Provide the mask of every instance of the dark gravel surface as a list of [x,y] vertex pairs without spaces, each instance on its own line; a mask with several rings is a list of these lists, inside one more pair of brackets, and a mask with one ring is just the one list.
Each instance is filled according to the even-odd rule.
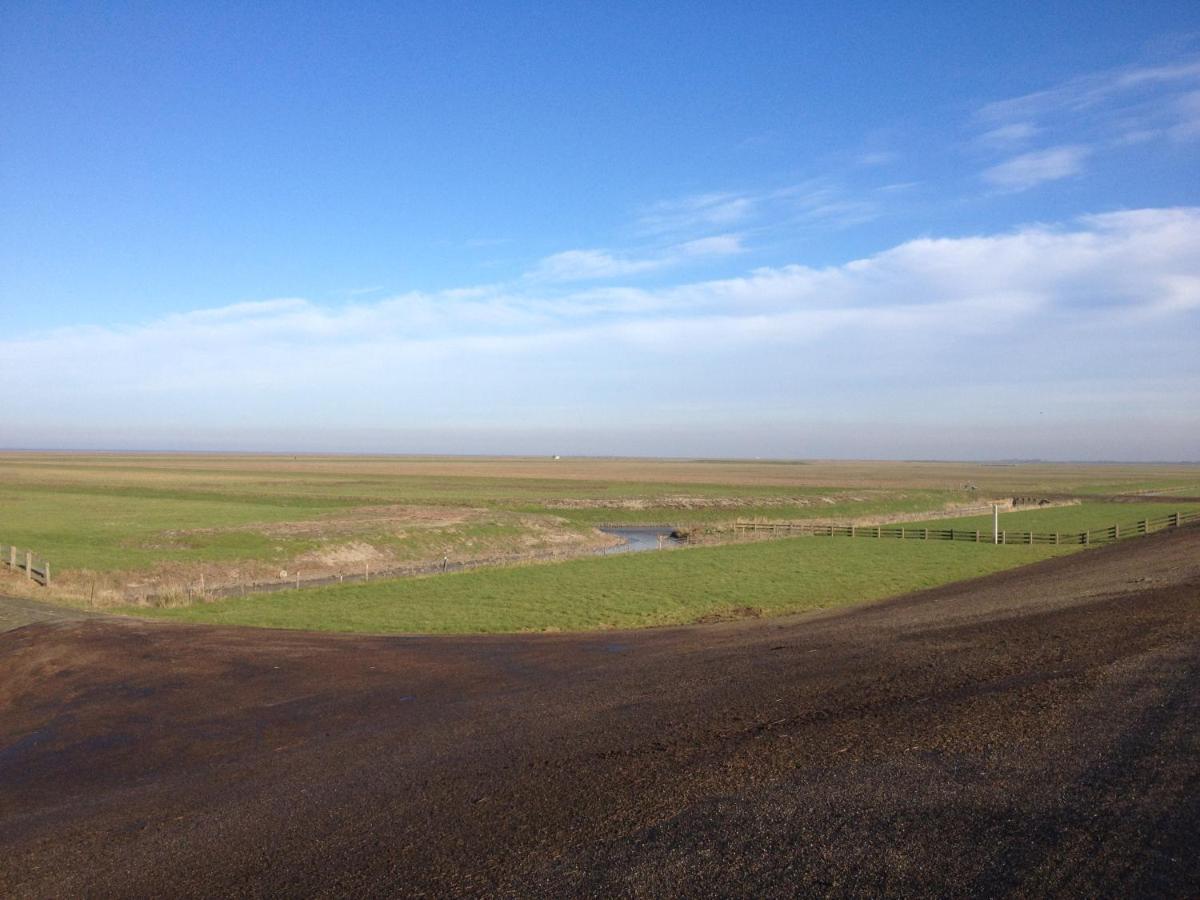
[[837,614],[629,633],[463,638],[333,636],[105,620],[36,623],[0,634],[0,894],[11,896],[434,895],[567,896],[1019,895],[1195,897],[1200,885],[1200,530],[1184,529]]
[[[0,633],[37,622],[58,622],[75,621],[94,617],[93,614],[80,610],[41,602],[24,598],[0,596]],[[0,642],[0,652],[4,646]]]

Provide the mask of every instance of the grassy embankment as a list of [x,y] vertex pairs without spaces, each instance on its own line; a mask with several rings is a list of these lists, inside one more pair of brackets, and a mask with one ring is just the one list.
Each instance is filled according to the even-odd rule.
[[449,575],[311,589],[230,599],[183,608],[128,611],[182,621],[335,631],[448,633],[628,628],[689,622],[746,609],[769,615],[837,607],[987,574],[1067,552],[1073,548],[1048,546],[995,548],[987,545],[807,538],[475,571]]

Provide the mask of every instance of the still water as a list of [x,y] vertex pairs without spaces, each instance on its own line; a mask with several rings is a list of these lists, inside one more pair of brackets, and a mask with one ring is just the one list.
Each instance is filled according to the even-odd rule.
[[646,526],[648,527],[625,527],[599,528],[604,533],[622,538],[626,543],[601,551],[606,554],[654,550],[671,545],[683,543],[677,539],[671,537],[673,528]]

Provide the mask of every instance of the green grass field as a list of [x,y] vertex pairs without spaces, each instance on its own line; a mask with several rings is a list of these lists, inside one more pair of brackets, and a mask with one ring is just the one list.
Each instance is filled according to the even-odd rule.
[[979,576],[1069,552],[1069,548],[1048,546],[994,548],[990,546],[947,542],[883,542],[812,537],[474,571],[454,574],[239,597],[182,608],[126,610],[132,613],[182,621],[314,630],[383,633],[457,633],[628,628],[683,623],[749,608],[765,616],[833,608]]
[[[599,459],[380,457],[0,453],[0,544],[15,544],[51,561],[56,579],[44,599],[111,607],[152,596],[195,594],[201,582],[208,588],[294,578],[314,579],[432,563],[586,555],[609,540],[593,530],[599,523],[648,523],[723,528],[738,519],[869,521],[900,514],[940,519],[943,510],[1006,496],[1073,492],[1099,498],[1081,506],[1005,514],[1002,528],[1075,531],[1097,528],[1197,504],[1104,503],[1100,495],[1121,490],[1200,494],[1200,466],[824,462]],[[615,595],[636,591],[619,573],[646,562],[602,560],[596,578],[616,578]],[[551,620],[515,619],[503,627],[571,627],[562,609]],[[990,517],[953,519],[954,527],[990,529]],[[410,590],[452,592],[460,582],[448,579]],[[640,600],[619,621],[639,621],[646,607]],[[25,592],[41,589],[15,578],[4,589]],[[748,604],[771,610],[771,601]]]
[[[1147,503],[1103,502],[1097,501],[1068,506],[1002,512],[999,518],[1000,528],[1010,531],[1024,531],[1076,533],[1091,529],[1101,529],[1115,524],[1128,525],[1140,520],[1159,517],[1174,512],[1189,512],[1200,510],[1200,503]],[[992,516],[986,515],[913,523],[913,527],[976,529],[991,535],[993,525]]]

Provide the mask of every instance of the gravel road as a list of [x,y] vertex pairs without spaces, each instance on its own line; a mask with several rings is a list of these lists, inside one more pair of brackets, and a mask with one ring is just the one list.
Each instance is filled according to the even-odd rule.
[[839,613],[638,632],[457,638],[344,636],[183,626],[128,620],[42,621],[0,634],[0,893],[7,896],[422,895],[552,896],[1041,895],[1076,896],[1197,896],[1200,881],[1200,529],[1186,528]]

